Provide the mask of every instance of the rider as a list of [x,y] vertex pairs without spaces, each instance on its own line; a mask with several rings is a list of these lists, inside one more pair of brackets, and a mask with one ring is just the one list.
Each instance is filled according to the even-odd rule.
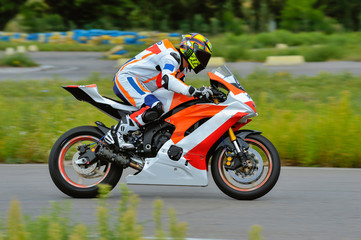
[[192,69],[196,74],[205,68],[207,65],[212,53],[212,46],[208,39],[202,35],[197,33],[191,33],[183,36],[179,49],[176,49],[168,39],[166,39],[154,44],[137,55],[125,63],[116,74],[113,81],[113,89],[116,95],[124,101],[138,108],[139,110],[122,118],[119,123],[108,132],[105,137],[105,142],[109,144],[115,144],[120,148],[125,149],[134,148],[133,144],[126,143],[122,136],[131,131],[136,131],[140,127],[159,118],[163,113],[163,103],[151,93],[159,88],[164,88],[190,97],[192,96],[198,98],[202,96],[208,97],[213,94],[210,89],[206,88],[197,89],[184,83],[185,74]]

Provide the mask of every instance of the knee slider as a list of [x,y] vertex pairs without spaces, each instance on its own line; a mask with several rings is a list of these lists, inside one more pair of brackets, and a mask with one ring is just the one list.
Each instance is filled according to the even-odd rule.
[[162,115],[164,111],[163,108],[163,104],[159,101],[155,103],[154,103],[152,107],[147,109],[143,114],[142,117],[142,119],[144,123],[148,123],[153,121],[157,119]]

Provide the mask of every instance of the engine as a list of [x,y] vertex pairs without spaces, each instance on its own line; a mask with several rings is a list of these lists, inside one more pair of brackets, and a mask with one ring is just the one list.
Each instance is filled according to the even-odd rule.
[[172,134],[171,130],[169,129],[164,129],[157,132],[153,139],[152,145],[152,149],[153,149],[156,154],[159,150],[164,144],[166,142],[171,138]]

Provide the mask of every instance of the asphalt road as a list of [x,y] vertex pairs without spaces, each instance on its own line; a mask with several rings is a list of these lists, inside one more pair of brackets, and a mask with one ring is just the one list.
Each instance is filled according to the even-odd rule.
[[[193,238],[228,239],[247,239],[248,233],[252,225],[259,225],[263,228],[262,233],[265,240],[297,239],[328,240],[352,240],[361,239],[361,169],[297,168],[283,167],[280,178],[274,189],[264,197],[251,201],[238,201],[228,197],[219,191],[211,178],[208,187],[201,188],[195,187],[137,186],[129,186],[140,198],[138,213],[138,219],[144,226],[144,232],[146,236],[154,236],[154,225],[152,221],[153,201],[160,197],[164,202],[166,209],[170,207],[175,208],[179,220],[188,222],[188,237]],[[52,182],[48,173],[47,164],[39,165],[0,165],[0,216],[4,217],[7,213],[10,201],[15,198],[21,201],[23,213],[35,217],[41,214],[45,208],[50,208],[52,200],[62,204],[70,201],[73,211],[73,220],[79,222],[86,223],[91,226],[95,224],[95,209],[97,202],[91,199],[71,199],[58,190]],[[110,208],[115,210],[121,195],[118,187],[112,191],[109,201]],[[120,182],[124,182],[123,176]]]
[[[55,76],[60,76],[72,80],[78,80],[86,78],[95,72],[103,77],[108,77],[111,81],[117,69],[117,64],[115,60],[106,60],[102,59],[103,53],[97,52],[35,52],[30,54],[31,58],[41,65],[41,67],[31,68],[0,68],[0,81],[6,80],[51,79]],[[282,66],[266,66],[262,63],[248,62],[227,63],[227,66],[235,73],[242,76],[246,76],[257,70],[265,70],[271,72],[289,72],[295,75],[302,75],[309,76],[316,75],[321,72],[340,73],[345,72],[349,72],[353,74],[361,74],[361,62],[332,61],[330,62],[305,63],[300,65]],[[213,68],[209,68],[198,75],[192,74],[187,75],[187,78],[201,77],[207,79],[207,71]],[[4,53],[1,51],[0,56]]]

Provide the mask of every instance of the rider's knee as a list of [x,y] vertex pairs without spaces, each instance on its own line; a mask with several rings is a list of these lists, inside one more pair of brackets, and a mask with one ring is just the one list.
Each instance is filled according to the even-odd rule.
[[142,126],[153,121],[157,119],[162,115],[164,111],[163,108],[163,104],[159,101],[156,102],[155,101],[151,107],[144,104],[142,108],[135,112],[130,115],[130,118],[134,120],[136,122],[141,126]]

